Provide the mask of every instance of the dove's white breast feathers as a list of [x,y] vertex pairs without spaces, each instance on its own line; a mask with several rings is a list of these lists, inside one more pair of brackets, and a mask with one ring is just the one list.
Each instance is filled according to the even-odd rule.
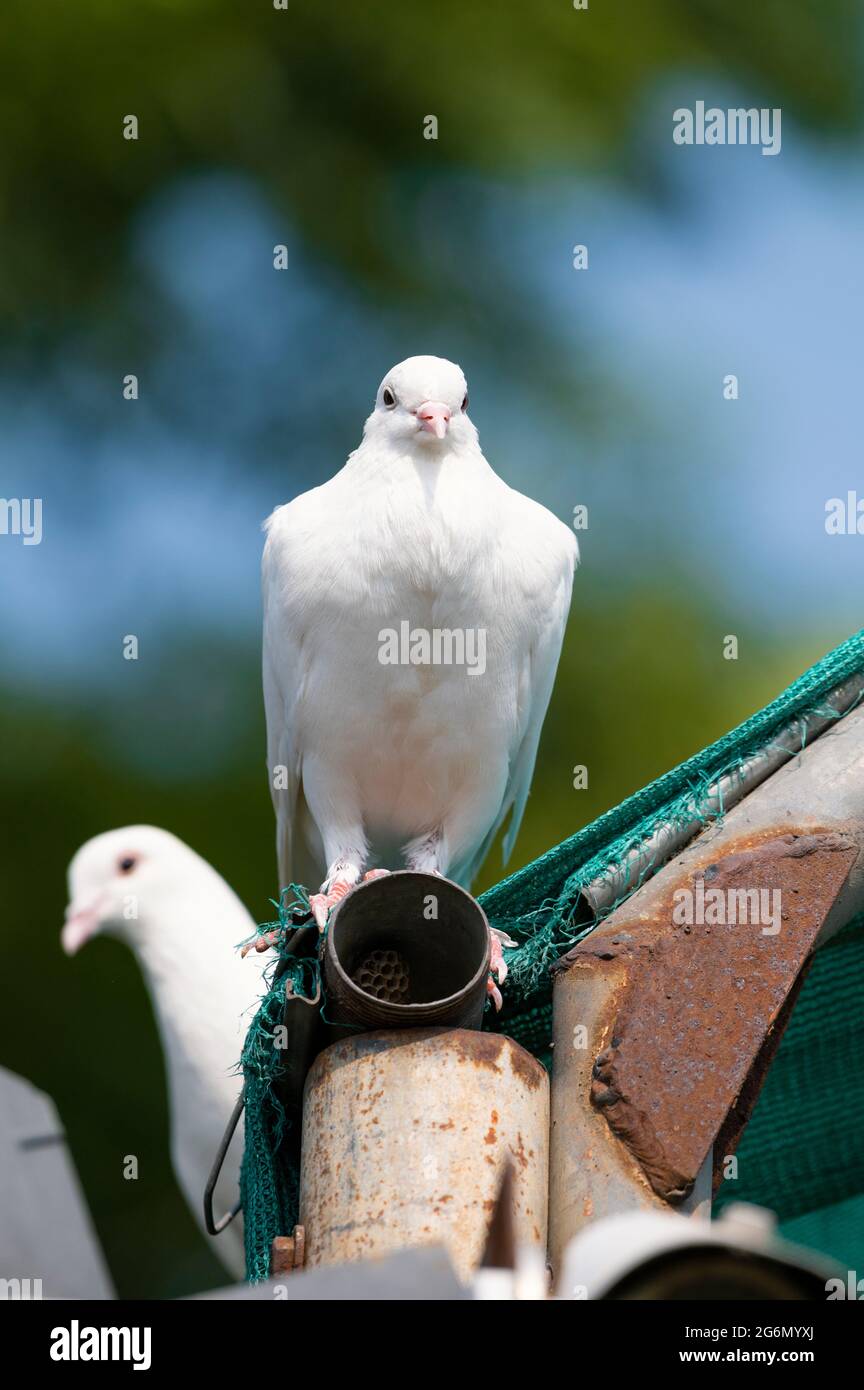
[[[274,786],[282,883],[321,871],[334,855],[351,851],[396,868],[400,846],[442,832],[449,875],[467,882],[508,809],[514,807],[508,849],[521,817],[561,646],[577,552],[574,535],[546,509],[503,484],[474,443],[436,458],[391,449],[377,440],[365,441],[335,478],[272,513],[264,559],[264,678],[270,772],[283,786]],[[382,633],[404,630],[468,633],[476,674],[466,665],[382,663]]]

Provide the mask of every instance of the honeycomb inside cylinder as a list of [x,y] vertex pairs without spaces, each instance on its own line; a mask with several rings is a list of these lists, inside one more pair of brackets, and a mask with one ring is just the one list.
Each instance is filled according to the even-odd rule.
[[375,949],[365,957],[352,976],[355,984],[366,993],[385,1002],[398,1004],[410,1002],[410,974],[408,964],[395,949]]

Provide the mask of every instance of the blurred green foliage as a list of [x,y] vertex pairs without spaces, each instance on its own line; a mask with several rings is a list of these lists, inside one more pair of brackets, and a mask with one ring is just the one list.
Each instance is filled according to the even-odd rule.
[[[642,0],[592,1],[589,11],[575,11],[567,0],[438,0],[435,4],[293,0],[280,12],[265,0],[140,0],[122,6],[110,0],[7,0],[0,15],[1,232],[4,248],[3,294],[23,336],[51,331],[69,315],[122,298],[125,231],[136,207],[167,182],[194,169],[236,167],[254,175],[320,258],[340,264],[369,294],[433,301],[441,297],[441,275],[459,280],[445,256],[432,267],[416,254],[416,233],[434,194],[436,169],[463,169],[516,178],[589,167],[641,181],[644,173],[632,144],[643,98],[670,73],[692,70],[749,84],[764,105],[782,104],[787,114],[826,132],[849,131],[859,123],[859,16],[853,0]],[[520,319],[534,333],[529,304],[507,305],[508,339]],[[142,136],[131,148],[122,139],[122,117],[137,114]],[[488,311],[495,308],[480,284],[459,284],[460,291]],[[439,118],[439,140],[422,139],[423,117],[432,112]]]

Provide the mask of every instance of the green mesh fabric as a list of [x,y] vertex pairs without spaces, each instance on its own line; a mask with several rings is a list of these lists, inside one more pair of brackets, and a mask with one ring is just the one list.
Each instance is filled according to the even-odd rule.
[[864,1280],[864,1192],[845,1201],[824,1207],[780,1223],[779,1230],[781,1235],[793,1242],[832,1256],[846,1269],[856,1271],[856,1277]]
[[[864,1193],[864,1016],[864,918],[859,918],[816,953],[786,1030],[736,1154],[738,1174],[723,1184],[714,1206],[720,1208],[733,1200],[749,1200],[774,1210],[803,1243],[834,1252],[830,1246],[813,1239],[828,1218],[819,1218],[819,1209],[840,1208]],[[864,1225],[859,1222],[857,1236],[858,1261],[864,1276]],[[830,1238],[836,1244],[837,1231]]]
[[[839,684],[864,670],[864,630],[831,651],[770,704],[710,746],[655,781],[483,895],[480,900],[492,925],[506,931],[518,944],[506,953],[509,971],[500,1015],[487,1014],[484,1025],[509,1034],[549,1066],[551,1035],[551,985],[547,968],[597,923],[580,927],[575,918],[581,888],[621,861],[659,827],[707,820],[708,787],[771,743],[792,720],[801,719],[802,748],[806,742],[808,718],[825,712],[824,698]],[[864,930],[858,925],[817,954],[751,1121],[739,1147],[739,1178],[723,1196],[765,1202],[787,1220],[804,1222],[820,1209],[839,1208],[864,1186],[864,1069],[860,1068],[864,977]],[[246,1141],[241,1187],[245,1218],[248,1277],[256,1281],[268,1276],[271,1239],[291,1230],[297,1219],[297,1137],[276,1099],[280,1052],[272,1045],[283,1002],[284,980],[269,989],[248,1033],[242,1060],[246,1099]],[[291,915],[281,903],[277,928],[277,950],[281,956]]]
[[320,977],[317,961],[290,957],[286,949],[292,931],[294,909],[309,909],[308,894],[295,884],[281,894],[277,921],[260,926],[259,932],[274,938],[275,960],[268,972],[268,988],[246,1037],[241,1058],[245,1103],[245,1135],[240,1190],[243,1209],[247,1277],[254,1283],[269,1277],[270,1249],[274,1236],[290,1232],[297,1221],[299,1198],[299,1140],[297,1116],[287,1115],[279,1097],[283,1052],[278,1032],[282,1024],[287,981],[296,994],[314,1000]]
[[505,954],[510,973],[504,989],[504,1008],[493,1025],[535,1052],[541,1035],[551,1039],[551,964],[597,924],[579,929],[574,921],[581,889],[620,862],[662,825],[680,825],[704,819],[711,784],[740,768],[745,761],[770,744],[791,721],[802,720],[802,748],[805,744],[808,718],[826,712],[824,698],[845,680],[864,671],[864,629],[841,644],[803,674],[776,699],[726,735],[636,793],[557,846],[483,894],[480,901],[492,926],[505,930],[520,945]]

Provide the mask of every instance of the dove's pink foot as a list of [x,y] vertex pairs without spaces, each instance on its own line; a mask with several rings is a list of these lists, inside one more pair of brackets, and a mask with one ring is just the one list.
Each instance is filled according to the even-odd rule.
[[240,955],[245,958],[252,950],[262,953],[269,949],[276,944],[279,935],[278,931],[269,931],[271,932],[262,933],[245,943],[240,950]]
[[504,933],[490,927],[490,942],[491,948],[489,976],[487,982],[487,993],[492,997],[496,1011],[500,1011],[503,1002],[500,990],[497,986],[503,984],[508,972],[508,968],[503,953],[502,943],[513,948],[517,943]]
[[320,932],[325,929],[331,911],[347,893],[353,885],[337,882],[333,884],[328,892],[323,891],[316,894],[311,894],[309,899],[313,917]]
[[310,895],[310,901],[313,917],[320,931],[325,930],[330,913],[355,885],[353,882],[338,878],[329,883],[329,887],[325,884],[319,893]]
[[[361,878],[361,870],[351,864],[340,863],[334,867],[319,893],[310,895],[310,904],[314,918],[320,930],[324,930],[330,913],[341,900],[357,885]],[[388,875],[389,871],[381,868],[369,870],[362,877],[362,881],[367,882]]]
[[320,931],[325,929],[330,913],[357,883],[361,875],[361,869],[357,865],[345,860],[338,860],[331,867],[327,877],[319,893],[311,894],[309,899],[313,917]]

